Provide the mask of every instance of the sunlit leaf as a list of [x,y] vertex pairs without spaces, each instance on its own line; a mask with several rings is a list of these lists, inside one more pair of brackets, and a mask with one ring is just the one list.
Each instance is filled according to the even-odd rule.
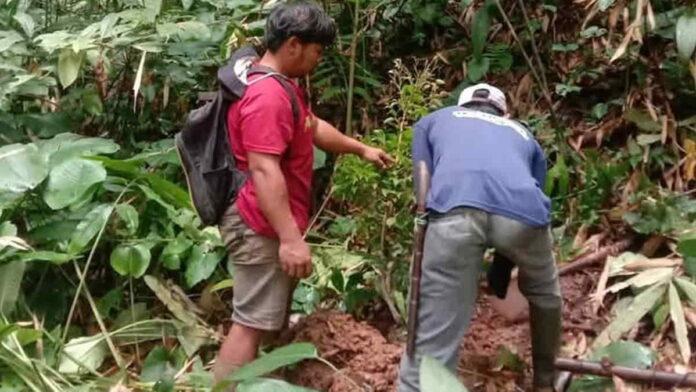
[[313,389],[293,385],[281,380],[268,378],[258,378],[252,380],[246,381],[239,384],[236,388],[236,392],[266,392],[270,391],[277,392],[319,392]]
[[692,11],[685,13],[681,16],[679,18],[676,25],[676,42],[679,55],[685,59],[690,59],[692,56],[696,47],[696,12]]
[[276,349],[269,353],[240,368],[227,378],[224,382],[218,383],[213,390],[213,392],[223,392],[230,381],[241,381],[250,380],[262,376],[282,367],[296,363],[306,359],[318,358],[318,354],[315,346],[310,343],[294,343]]
[[689,343],[685,317],[680,297],[674,284],[670,283],[669,286],[669,294],[670,316],[673,322],[675,335],[682,357],[683,363],[688,364],[691,356],[691,348]]
[[444,367],[441,363],[430,357],[426,356],[422,358],[420,366],[420,382],[423,391],[432,392],[466,392],[468,391],[448,369]]
[[89,243],[99,232],[106,223],[112,211],[112,206],[108,204],[101,204],[88,213],[82,221],[78,225],[74,233],[72,235],[68,247],[69,252],[74,254],[79,252],[85,248]]
[[637,324],[653,307],[658,300],[663,297],[666,289],[666,285],[656,285],[647,289],[634,298],[632,302],[628,307],[617,314],[615,318],[600,334],[593,343],[592,347],[596,349],[607,345],[611,342],[620,339],[623,334],[627,332]]
[[13,144],[0,147],[0,193],[11,193],[20,194],[37,186],[45,179],[48,174],[48,160],[46,155],[44,154],[33,144],[24,145],[20,144]]
[[679,288],[686,296],[690,303],[694,306],[696,306],[696,285],[691,280],[681,277],[674,277],[674,281]]
[[58,75],[61,85],[65,88],[70,86],[77,79],[84,55],[82,52],[78,53],[69,48],[66,48],[61,51],[58,62]]
[[639,369],[650,369],[657,358],[655,352],[639,343],[631,341],[619,341],[613,342],[606,346],[595,350],[590,357],[591,360],[598,361],[605,357],[609,358],[612,364]]
[[210,277],[214,271],[222,257],[222,254],[208,252],[200,245],[193,246],[193,248],[187,264],[185,275],[187,286],[192,287],[198,283]]
[[36,25],[33,19],[29,14],[19,11],[18,10],[13,17],[20,25],[25,33],[28,37],[32,37],[35,31]]
[[63,355],[61,355],[60,362],[58,369],[61,373],[67,373],[69,374],[83,372],[90,370],[95,371],[102,363],[105,359],[108,352],[106,343],[101,336],[92,336],[88,337],[82,337],[73,339],[68,342],[63,349]]
[[44,192],[44,200],[48,206],[55,210],[61,209],[81,200],[82,197],[92,185],[103,182],[106,178],[106,170],[98,162],[82,159],[74,159],[65,162],[53,168],[50,173],[47,186]]

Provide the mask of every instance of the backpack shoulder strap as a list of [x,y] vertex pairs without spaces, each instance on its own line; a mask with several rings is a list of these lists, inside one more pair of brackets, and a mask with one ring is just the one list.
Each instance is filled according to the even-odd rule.
[[296,125],[299,124],[300,118],[300,107],[297,95],[290,83],[287,77],[267,66],[255,65],[249,70],[248,75],[256,73],[268,75],[266,77],[272,77],[278,81],[284,89],[290,98],[294,120]]

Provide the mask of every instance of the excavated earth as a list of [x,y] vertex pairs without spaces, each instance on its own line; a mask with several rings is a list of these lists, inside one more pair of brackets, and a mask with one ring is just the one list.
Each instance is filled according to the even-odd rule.
[[[318,312],[304,319],[292,331],[292,341],[314,343],[320,355],[338,368],[338,373],[325,364],[317,361],[304,361],[288,377],[291,382],[321,391],[334,392],[349,392],[360,391],[389,392],[395,390],[400,358],[403,351],[403,332],[392,328],[385,333],[383,326],[378,329],[368,321],[358,322],[350,315],[338,312]],[[458,375],[471,391],[523,391],[529,388],[530,342],[527,321],[508,321],[494,311],[489,302],[487,295],[481,295],[478,300],[476,312],[468,333],[461,343],[461,357]],[[589,269],[561,277],[564,306],[563,319],[564,341],[573,339],[582,334],[593,335],[604,323],[591,308],[588,299],[599,276],[599,269]]]

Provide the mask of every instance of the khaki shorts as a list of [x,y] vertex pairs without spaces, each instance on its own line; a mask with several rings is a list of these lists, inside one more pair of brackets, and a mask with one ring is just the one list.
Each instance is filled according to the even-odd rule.
[[236,205],[234,204],[227,209],[221,221],[220,230],[222,238],[229,252],[229,262],[234,266],[233,322],[249,327],[266,331],[277,331],[283,328],[288,314],[292,290],[294,283],[291,277],[284,273],[280,267],[278,256],[279,244],[277,239],[261,236],[248,227],[239,214]]

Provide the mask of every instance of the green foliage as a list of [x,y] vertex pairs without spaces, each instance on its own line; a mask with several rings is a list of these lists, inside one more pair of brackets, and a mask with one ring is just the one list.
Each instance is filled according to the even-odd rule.
[[151,255],[149,249],[142,245],[139,244],[135,245],[122,245],[115,248],[111,254],[111,265],[117,273],[124,276],[128,276],[138,278],[144,275],[150,263]]
[[[648,369],[652,367],[657,358],[655,352],[648,348],[638,343],[630,341],[617,341],[596,350],[592,353],[589,359],[593,361],[600,361],[604,358],[610,359],[611,363],[616,365],[640,369]],[[610,378],[595,376],[586,376],[573,381],[568,390],[570,392],[588,391],[593,392],[601,392],[613,386],[613,382]]]
[[[224,381],[217,384],[212,392],[224,391],[230,382],[242,382],[252,380],[251,384],[260,383],[267,385],[273,385],[266,381],[261,382],[254,380],[279,368],[293,364],[306,359],[318,359],[318,354],[315,347],[309,343],[294,343],[277,349],[240,368],[231,375]],[[307,390],[306,389],[292,388],[287,384],[278,390],[286,390],[290,392]],[[248,390],[257,390],[261,391],[260,386],[254,386],[248,385]]]
[[676,29],[676,40],[678,51],[681,57],[685,59],[691,59],[695,49],[696,49],[696,13],[694,10],[690,10],[682,15],[677,22]]
[[[412,132],[410,125],[434,107],[440,105],[441,94],[439,85],[432,81],[430,65],[424,64],[419,74],[408,73],[397,62],[392,74],[392,83],[399,92],[398,98],[389,103],[390,116],[384,122],[385,129],[375,131],[365,141],[370,144],[381,146],[395,158],[395,164],[386,172],[377,171],[356,157],[350,156],[342,160],[334,175],[334,195],[345,204],[345,208],[351,215],[335,220],[329,228],[329,232],[349,234],[349,241],[369,256],[369,264],[377,273],[372,278],[372,285],[390,305],[394,317],[399,320],[405,312],[403,304],[407,287],[407,260],[411,250],[413,197],[410,155]],[[336,289],[347,293],[345,297],[346,304],[350,309],[355,301],[363,302],[372,295],[357,286],[342,285],[337,277],[333,282]]]

